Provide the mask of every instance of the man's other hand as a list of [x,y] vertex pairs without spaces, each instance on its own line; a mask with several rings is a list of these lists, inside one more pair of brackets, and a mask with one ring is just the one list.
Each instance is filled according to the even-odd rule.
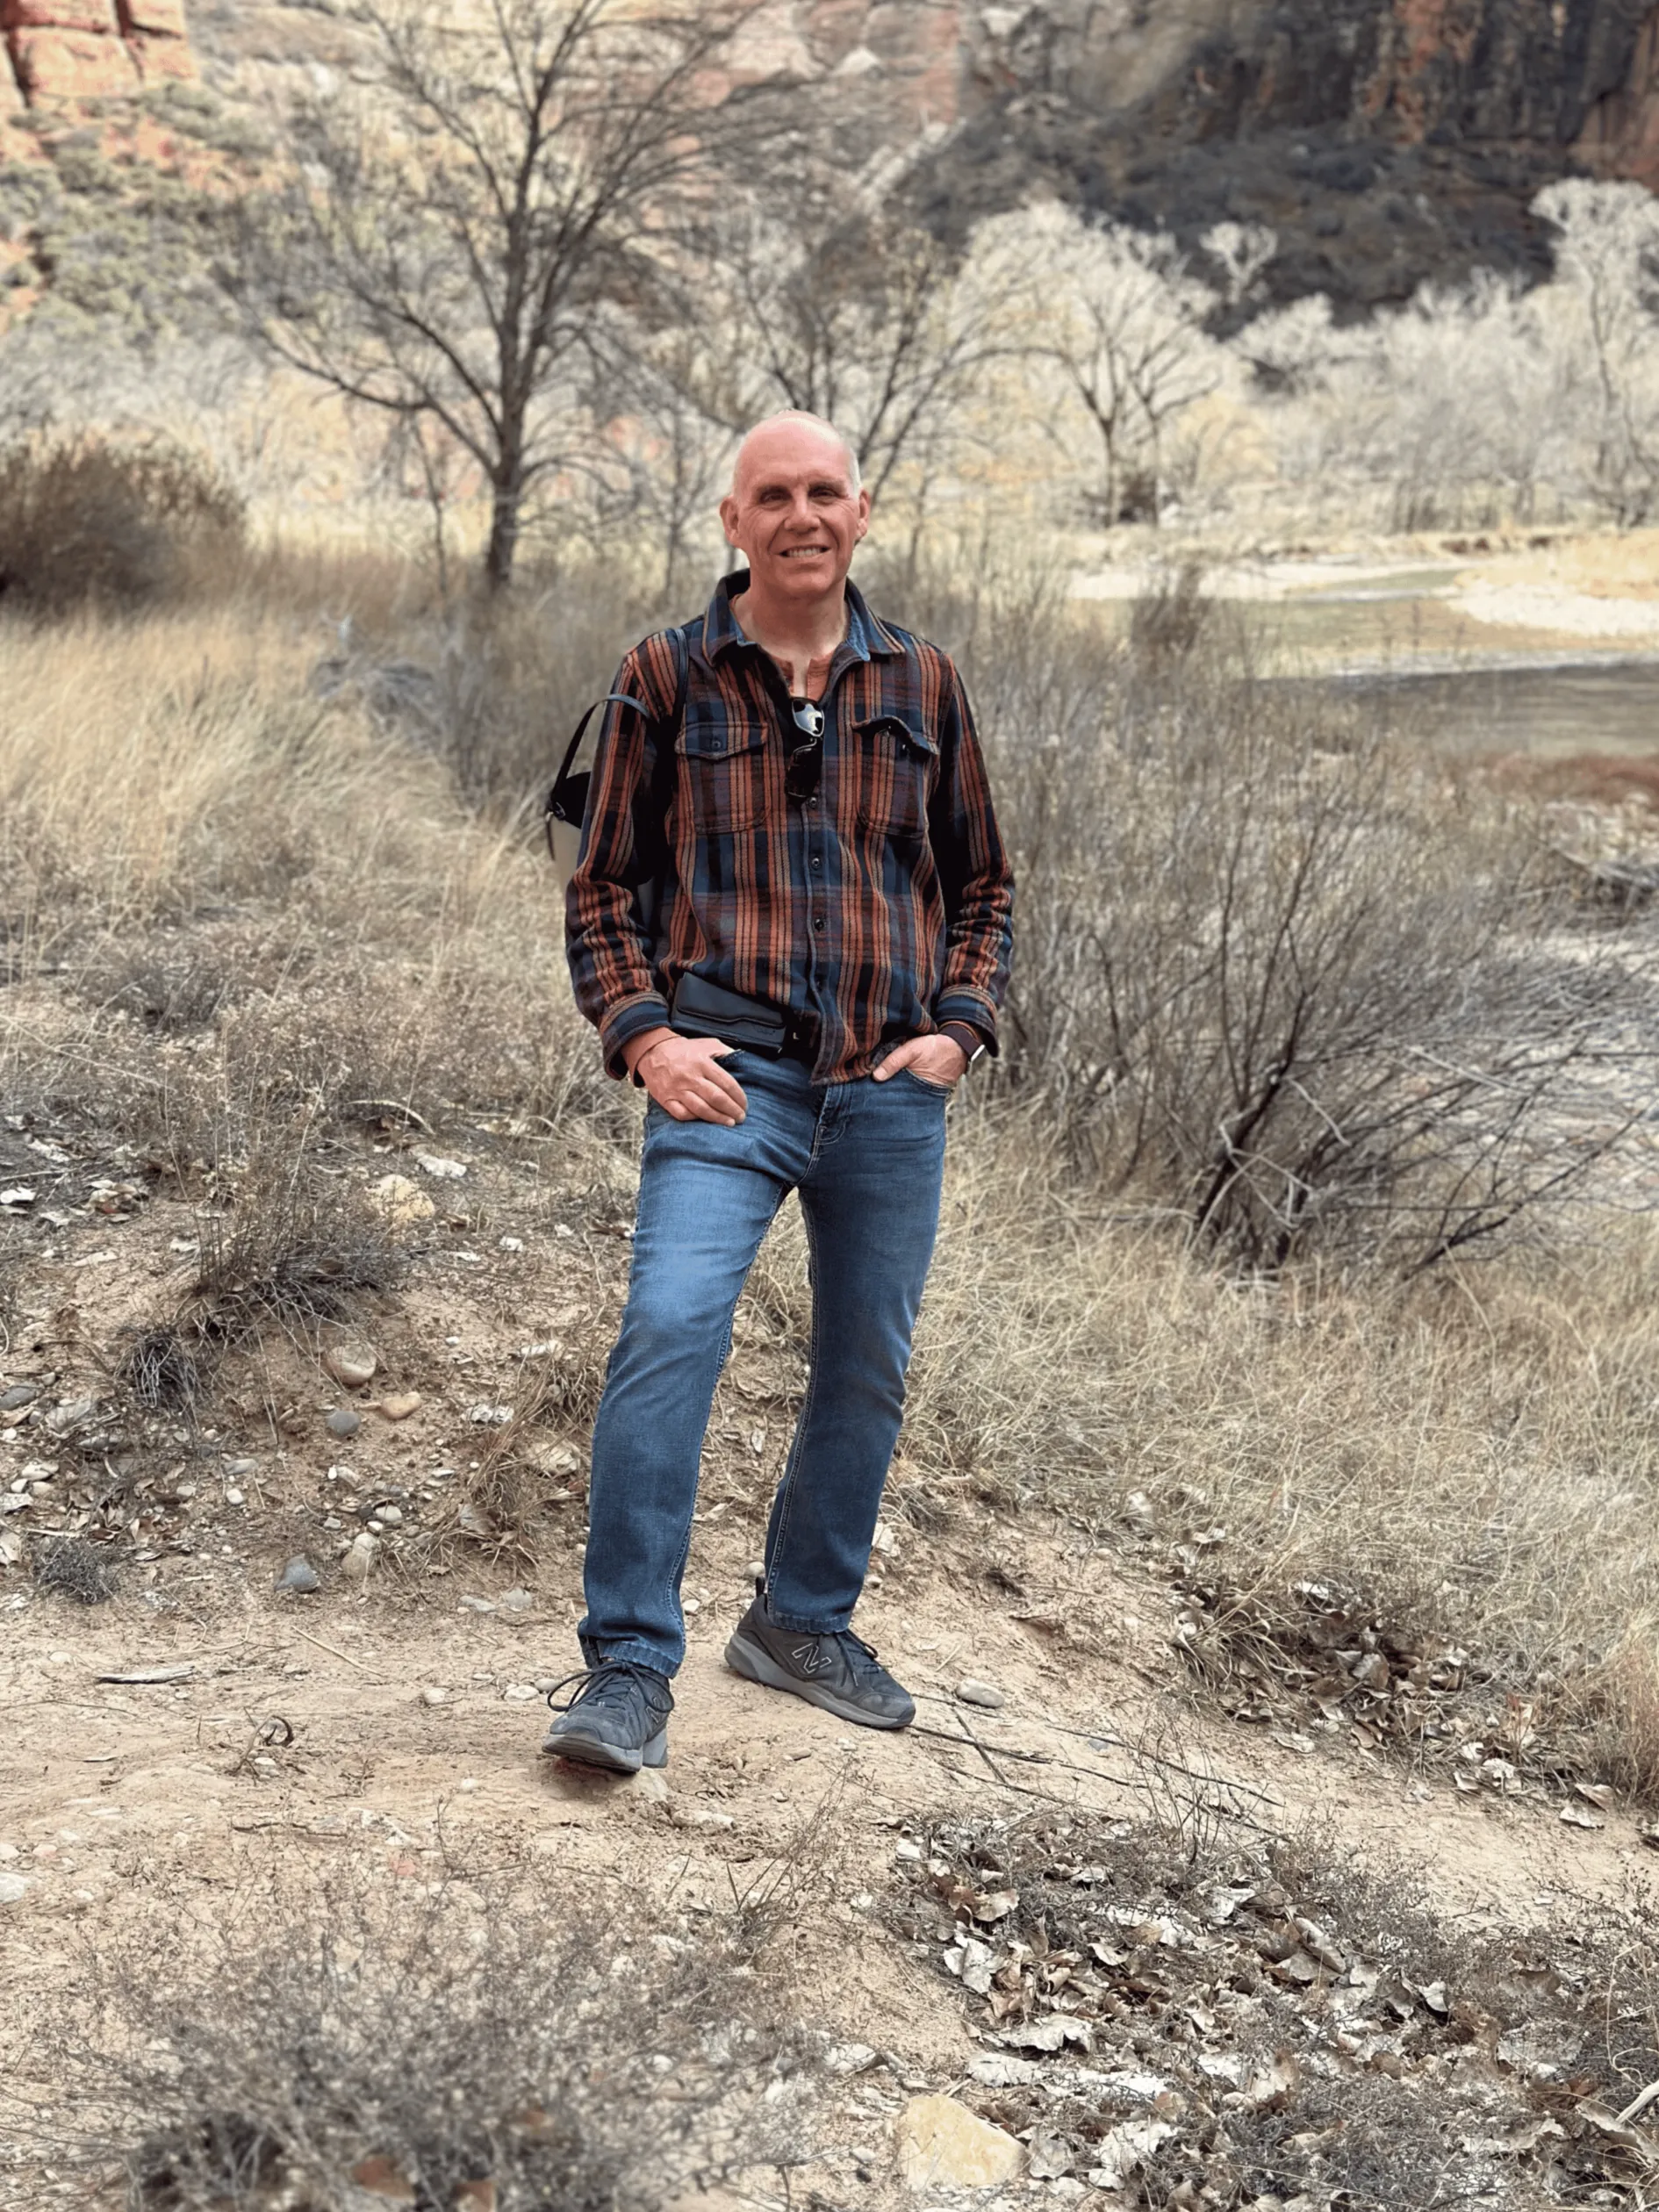
[[874,1071],[874,1081],[884,1081],[901,1069],[908,1067],[920,1080],[944,1090],[952,1090],[968,1067],[967,1057],[953,1039],[939,1033],[915,1037],[892,1051]]
[[702,1120],[729,1127],[740,1124],[746,1116],[746,1095],[736,1080],[721,1063],[722,1057],[735,1049],[716,1038],[684,1037],[665,1029],[649,1037],[632,1065],[649,1095],[676,1121]]

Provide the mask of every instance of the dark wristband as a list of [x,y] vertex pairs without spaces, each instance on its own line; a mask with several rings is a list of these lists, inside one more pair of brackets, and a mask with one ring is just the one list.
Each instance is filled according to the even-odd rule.
[[988,1043],[980,1032],[971,1025],[963,1022],[948,1021],[941,1025],[940,1033],[958,1045],[971,1067],[988,1050]]

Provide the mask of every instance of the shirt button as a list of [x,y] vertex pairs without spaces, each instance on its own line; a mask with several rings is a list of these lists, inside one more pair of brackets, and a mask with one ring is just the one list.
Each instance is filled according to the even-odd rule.
[[815,917],[813,923],[813,929],[815,933],[822,933],[825,926],[823,916]]
[[822,865],[821,858],[815,855],[811,858],[810,865],[815,871],[820,869]]

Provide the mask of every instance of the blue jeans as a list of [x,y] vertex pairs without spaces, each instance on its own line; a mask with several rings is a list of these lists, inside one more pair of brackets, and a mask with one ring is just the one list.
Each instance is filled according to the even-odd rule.
[[685,1655],[679,1588],[688,1551],[702,1442],[738,1296],[766,1231],[791,1189],[798,1190],[808,1244],[813,1311],[808,1383],[768,1526],[765,1560],[770,1616],[782,1627],[821,1634],[846,1628],[862,1587],[885,1480],[901,1421],[912,1334],[937,1227],[947,1094],[903,1069],[880,1085],[870,1078],[815,1088],[804,1065],[738,1052],[725,1061],[747,1092],[747,1118],[736,1128],[675,1120],[653,1102],[648,1112],[628,1296],[593,1433],[582,1641],[585,1656],[634,1660],[672,1675]]

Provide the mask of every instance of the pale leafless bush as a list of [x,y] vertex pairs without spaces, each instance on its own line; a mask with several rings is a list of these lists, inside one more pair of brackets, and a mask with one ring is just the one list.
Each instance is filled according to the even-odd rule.
[[659,1947],[649,1906],[601,1916],[598,1898],[549,1912],[535,1882],[436,1864],[431,1891],[348,1863],[322,1877],[283,1875],[208,1924],[139,1908],[117,1933],[87,1946],[46,2030],[50,2082],[20,2107],[5,2086],[20,2137],[59,2161],[124,2166],[134,2207],[177,2212],[284,2201],[316,2212],[347,2212],[375,2191],[448,2211],[478,2183],[477,2202],[570,2207],[571,2212],[644,2212],[740,2168],[798,2164],[811,2065],[803,2044],[764,2019],[721,1930]]
[[1415,756],[1368,705],[1319,687],[1271,681],[1255,668],[1248,641],[1200,618],[1190,579],[1159,609],[1139,611],[1098,721],[1079,714],[1050,729],[994,698],[992,725],[1002,812],[1021,888],[1018,951],[1006,1023],[1005,1081],[1048,1102],[1060,1141],[1109,1188],[1170,1210],[1203,1242],[1236,1261],[1275,1268],[1313,1251],[1412,1269],[1493,1239],[1572,1188],[1618,1132],[1601,1107],[1591,1142],[1575,1115],[1603,1062],[1620,988],[1612,966],[1547,958],[1538,941],[1550,916],[1532,842],[1435,761]]

